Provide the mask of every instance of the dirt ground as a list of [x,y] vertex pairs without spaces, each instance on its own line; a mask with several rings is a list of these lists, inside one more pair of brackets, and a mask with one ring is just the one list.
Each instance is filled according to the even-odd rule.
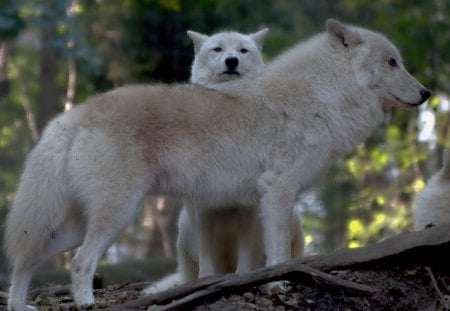
[[[364,310],[445,310],[450,303],[450,287],[450,272],[438,267],[433,268],[417,265],[404,265],[406,266],[376,267],[369,269],[345,270],[331,270],[329,274],[343,279],[370,286],[375,289],[375,293],[371,295],[356,295],[337,289],[322,288],[319,283],[318,286],[302,285],[302,282],[290,282],[282,289],[274,290],[268,293],[261,290],[257,287],[247,291],[233,291],[218,295],[218,297],[198,301],[192,304],[174,308],[173,310],[219,311],[244,310],[252,311],[259,310]],[[95,291],[97,306],[91,309],[105,310],[113,308],[120,310],[120,306],[139,297],[139,290],[147,284],[140,283],[113,286]],[[77,310],[69,293],[67,286],[50,286],[47,293],[45,287],[40,289],[40,293],[33,297],[34,304],[38,306],[39,310]],[[0,299],[0,310],[6,310],[6,301]],[[150,310],[159,310],[154,305]],[[135,309],[145,310],[147,306]]]
[[325,290],[319,287],[304,286],[299,283],[290,283],[286,291],[273,292],[269,295],[262,294],[257,290],[240,294],[232,294],[212,302],[205,302],[198,305],[194,310],[198,311],[215,310],[275,310],[279,311],[286,310],[419,310],[445,310],[444,300],[449,293],[448,283],[449,285],[449,275],[436,271],[432,271],[444,298],[440,297],[427,270],[422,266],[410,266],[405,268],[396,267],[354,271],[350,270],[331,271],[330,273],[344,279],[372,286],[376,291],[375,295],[361,296],[351,295],[338,290]]
[[[428,230],[424,233],[408,233],[374,245],[359,249],[339,251],[333,254],[306,258],[296,261],[288,262],[273,268],[264,268],[243,276],[230,275],[217,277],[204,281],[200,280],[173,290],[142,298],[139,291],[150,283],[123,284],[95,290],[96,306],[88,310],[194,310],[198,311],[263,310],[411,310],[449,310],[450,301],[450,227]],[[39,310],[78,310],[74,305],[68,286],[52,286],[37,288],[29,293],[30,303],[37,306]],[[282,287],[266,292],[261,285],[272,280],[290,280]],[[6,294],[0,292],[0,310],[6,310]]]

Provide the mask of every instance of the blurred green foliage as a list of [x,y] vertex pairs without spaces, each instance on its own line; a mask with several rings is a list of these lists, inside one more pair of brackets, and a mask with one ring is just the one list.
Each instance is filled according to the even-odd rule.
[[[5,210],[11,201],[24,159],[34,143],[30,133],[24,100],[29,101],[32,114],[40,115],[43,104],[40,100],[42,80],[46,73],[42,68],[42,34],[52,26],[55,30],[50,39],[52,51],[56,53],[52,64],[58,72],[53,84],[61,106],[45,114],[47,120],[62,110],[68,81],[68,60],[75,61],[77,76],[75,101],[80,102],[90,95],[125,83],[136,82],[164,82],[187,81],[194,52],[186,33],[188,29],[210,34],[223,29],[232,29],[244,32],[253,32],[267,26],[271,30],[264,45],[264,55],[268,61],[285,48],[323,29],[326,18],[333,17],[351,23],[361,25],[384,33],[398,45],[404,56],[406,67],[435,94],[424,111],[428,111],[434,118],[435,141],[418,141],[420,128],[418,111],[386,111],[386,122],[363,144],[357,147],[354,153],[336,162],[318,186],[320,208],[305,214],[304,222],[308,240],[316,251],[324,251],[348,245],[354,247],[379,240],[410,228],[412,207],[415,195],[425,184],[426,179],[439,165],[441,148],[449,145],[449,110],[442,108],[450,90],[450,1],[436,0],[414,2],[403,0],[341,0],[337,1],[315,0],[244,1],[232,0],[126,0],[122,1],[88,0],[33,0],[25,1],[3,0],[0,5],[0,43],[6,46],[7,56],[4,65],[0,64],[0,218],[4,220]],[[0,270],[5,267],[0,258]]]

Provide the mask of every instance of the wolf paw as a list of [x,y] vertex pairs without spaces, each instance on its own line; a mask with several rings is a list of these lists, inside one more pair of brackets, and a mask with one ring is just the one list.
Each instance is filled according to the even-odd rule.
[[156,283],[156,284],[149,285],[149,286],[145,288],[141,291],[141,295],[145,296],[146,295],[156,294],[173,288],[178,286],[181,285],[177,283],[165,284],[160,284]]
[[161,292],[161,288],[160,290],[156,285],[157,284],[152,284],[142,290],[140,294],[143,296],[149,295],[151,294],[155,294]]

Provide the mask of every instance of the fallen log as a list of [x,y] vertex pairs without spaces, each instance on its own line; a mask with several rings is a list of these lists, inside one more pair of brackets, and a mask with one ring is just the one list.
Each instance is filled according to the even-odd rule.
[[[177,288],[154,295],[149,295],[112,309],[113,310],[137,309],[146,306],[153,305],[152,310],[168,310],[182,308],[186,308],[198,301],[210,299],[218,295],[224,295],[243,291],[256,286],[270,282],[284,280],[298,282],[312,286],[318,286],[330,290],[338,290],[356,295],[369,295],[373,294],[375,290],[368,286],[344,280],[334,276],[329,275],[318,270],[292,261],[284,264],[259,269],[243,275],[229,274],[223,276],[201,279],[186,286]],[[155,304],[160,305],[156,308]]]
[[448,263],[450,258],[450,225],[441,225],[418,231],[402,233],[386,240],[360,248],[348,249],[342,249],[326,255],[321,255],[306,257],[294,261],[308,265],[322,271],[326,271],[359,266],[378,264],[395,264],[414,258],[417,263],[432,264]]

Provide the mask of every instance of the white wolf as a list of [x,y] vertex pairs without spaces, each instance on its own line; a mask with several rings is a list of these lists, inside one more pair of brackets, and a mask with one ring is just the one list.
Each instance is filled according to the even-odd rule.
[[[178,267],[177,272],[166,277],[144,290],[144,293],[153,293],[208,275],[230,273],[243,273],[259,267],[263,267],[265,260],[262,239],[262,229],[256,205],[252,206],[204,206],[198,202],[185,202],[179,217],[178,227],[177,256]],[[235,32],[222,32],[209,37],[191,31],[187,31],[194,43],[196,53],[193,63],[191,80],[203,86],[213,88],[234,96],[247,91],[247,86],[243,81],[254,84],[257,76],[261,75],[265,67],[261,54],[263,37],[267,32],[267,28],[254,34],[246,35]],[[292,218],[292,257],[299,257],[303,256],[304,241],[300,223],[300,211],[297,207]],[[231,69],[228,60],[235,60]],[[226,81],[235,81],[240,83],[226,83]],[[245,57],[238,57],[244,51]],[[210,80],[205,86],[207,76]]]
[[427,185],[419,194],[416,202],[416,206],[414,210],[414,224],[415,230],[421,230],[430,225],[450,224],[450,165],[449,152],[446,148],[443,152],[443,164],[441,170],[435,174],[428,180]]
[[258,202],[262,220],[266,266],[289,260],[291,253],[291,219],[296,195],[311,186],[325,171],[336,157],[352,151],[354,147],[368,137],[383,119],[383,106],[410,107],[419,105],[431,96],[430,92],[404,69],[399,51],[384,36],[362,28],[342,24],[331,19],[327,23],[327,31],[285,52],[269,65],[246,96],[232,97],[194,85],[127,86],[89,98],[84,105],[79,105],[50,122],[37,145],[28,156],[13,204],[7,218],[5,236],[7,254],[13,266],[12,279],[8,302],[10,310],[26,310],[26,295],[32,273],[44,261],[54,254],[81,245],[73,259],[71,272],[74,300],[78,306],[93,305],[92,278],[101,255],[129,222],[146,193],[177,196],[213,206],[228,205],[250,206]]
[[222,32],[209,36],[192,31],[187,32],[188,36],[192,39],[194,46],[195,57],[192,65],[191,78],[192,83],[201,85],[207,88],[218,90],[229,95],[235,96],[247,91],[248,87],[254,84],[255,79],[261,75],[265,67],[261,52],[264,39],[268,31],[267,28],[251,34],[243,34],[236,32]]

